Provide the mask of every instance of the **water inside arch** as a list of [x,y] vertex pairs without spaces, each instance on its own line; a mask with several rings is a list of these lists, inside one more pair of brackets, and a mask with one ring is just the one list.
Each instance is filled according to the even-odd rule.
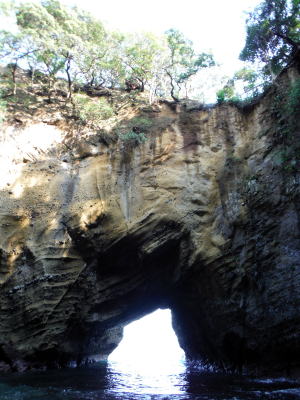
[[[181,392],[184,379],[185,366],[184,364],[185,358],[183,350],[180,347],[175,333],[172,327],[171,318],[171,311],[167,309],[162,310],[160,309],[128,325],[124,329],[124,335],[122,341],[108,359],[111,375],[114,379],[113,386],[115,391],[122,391],[125,387],[134,393],[157,393],[162,394],[177,393]],[[118,376],[118,383],[114,378]]]

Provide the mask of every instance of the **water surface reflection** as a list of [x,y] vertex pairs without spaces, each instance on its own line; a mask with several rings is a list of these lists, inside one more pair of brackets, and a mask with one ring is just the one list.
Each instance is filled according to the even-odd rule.
[[159,362],[151,368],[149,368],[147,364],[143,366],[130,364],[125,362],[110,362],[108,365],[108,376],[110,380],[109,390],[118,393],[126,391],[128,393],[143,394],[149,393],[154,394],[160,394],[164,395],[169,394],[179,394],[185,392],[186,384],[186,369],[184,364],[184,360],[175,364],[164,362]]
[[158,362],[155,370],[142,371],[137,368],[110,362],[111,363],[101,363],[89,367],[56,371],[34,372],[10,375],[0,377],[0,400],[148,400],[300,400],[300,381],[281,379],[254,379],[247,377],[230,376],[208,372],[198,367],[187,365],[183,363],[167,367],[162,365]]

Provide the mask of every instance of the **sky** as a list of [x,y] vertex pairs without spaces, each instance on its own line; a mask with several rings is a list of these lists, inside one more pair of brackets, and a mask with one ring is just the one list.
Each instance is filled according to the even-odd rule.
[[171,311],[168,309],[159,309],[154,312],[146,316],[127,325],[124,329],[124,335],[122,340],[119,345],[109,357],[109,361],[113,361],[125,364],[127,368],[133,367],[138,369],[140,373],[143,372],[148,372],[155,369],[155,372],[159,368],[160,372],[168,370],[184,359],[184,353],[178,344],[178,340],[171,324]]
[[237,60],[245,40],[245,29],[246,11],[250,11],[261,2],[257,0],[153,0],[108,0],[103,1],[87,0],[63,0],[65,4],[72,5],[76,4],[80,8],[90,11],[109,27],[123,31],[149,31],[160,34],[171,28],[175,28],[181,31],[188,39],[192,40],[197,50],[202,51],[211,50],[218,62],[223,64],[225,69],[232,70],[239,66]]
[[185,358],[183,350],[179,346],[177,338],[171,324],[171,311],[168,309],[159,309],[154,312],[128,325],[124,329],[124,336],[118,347],[111,354],[108,359],[110,370],[118,375],[119,379],[125,378],[123,387],[121,381],[121,392],[126,385],[126,392],[131,392],[135,394],[146,393],[161,394],[176,394],[181,393],[182,380],[185,372]]

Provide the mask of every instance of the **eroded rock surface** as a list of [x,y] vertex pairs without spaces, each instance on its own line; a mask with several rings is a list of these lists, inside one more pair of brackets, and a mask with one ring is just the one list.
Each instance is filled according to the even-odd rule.
[[[152,121],[147,141],[138,146],[132,146],[124,141],[104,145],[100,133],[80,134],[68,133],[60,128],[60,123],[50,119],[15,128],[6,127],[2,135],[0,214],[0,370],[20,370],[33,367],[66,365],[72,361],[79,363],[96,356],[104,358],[120,343],[123,325],[159,307],[170,307],[173,313],[175,329],[182,347],[191,358],[198,358],[220,366],[239,368],[245,366],[259,370],[281,370],[299,367],[300,353],[300,306],[299,173],[285,169],[277,162],[274,147],[274,126],[277,122],[271,111],[276,88],[253,107],[243,111],[232,105],[225,105],[199,110],[181,105],[173,109],[166,104],[139,113]],[[284,79],[289,82],[297,79],[297,73],[291,69]]]

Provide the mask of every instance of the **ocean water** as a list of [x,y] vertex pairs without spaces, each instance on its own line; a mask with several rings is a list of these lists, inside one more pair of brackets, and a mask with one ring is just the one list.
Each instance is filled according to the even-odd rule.
[[285,400],[300,399],[300,380],[277,378],[254,379],[246,376],[237,376],[214,373],[203,369],[199,366],[186,364],[183,359],[180,363],[162,366],[160,362],[155,367],[141,369],[124,362],[102,362],[86,367],[51,371],[19,373],[0,376],[0,400],[100,400],[104,399],[111,400],[251,400],[255,399],[264,400],[270,399],[277,400]]
[[255,379],[245,376],[238,376],[215,373],[202,368],[200,364],[187,362],[183,351],[179,346],[177,338],[172,328],[170,310],[158,310],[126,326],[124,330],[124,337],[117,348],[110,354],[108,362],[99,362],[85,367],[69,369],[9,374],[0,376],[0,400],[155,400],[285,400],[300,399],[300,380],[266,377],[262,379]]

